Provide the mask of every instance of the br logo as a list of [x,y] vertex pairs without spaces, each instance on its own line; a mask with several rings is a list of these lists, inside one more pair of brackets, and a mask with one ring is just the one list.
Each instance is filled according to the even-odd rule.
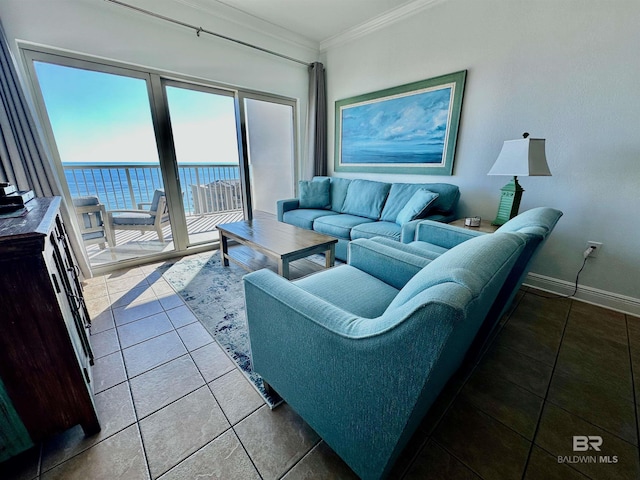
[[573,450],[574,452],[578,451],[582,452],[590,450],[600,451],[600,447],[603,442],[602,436],[573,436]]

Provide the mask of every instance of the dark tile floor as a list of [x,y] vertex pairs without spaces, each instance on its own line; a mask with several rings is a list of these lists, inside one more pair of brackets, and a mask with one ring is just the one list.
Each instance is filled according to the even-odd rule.
[[[202,478],[239,479],[296,479],[355,478],[354,474],[287,404],[271,411],[152,265],[112,274],[89,281],[85,291],[94,319],[91,338],[96,357],[94,372],[95,399],[103,429],[98,435],[86,439],[78,426],[1,465],[1,479],[179,479]],[[443,391],[398,461],[390,477],[410,479],[640,479],[637,402],[640,397],[640,319],[568,299],[547,299],[539,292],[523,288],[489,347],[477,362],[467,362]],[[601,436],[601,451],[573,451],[573,436]]]

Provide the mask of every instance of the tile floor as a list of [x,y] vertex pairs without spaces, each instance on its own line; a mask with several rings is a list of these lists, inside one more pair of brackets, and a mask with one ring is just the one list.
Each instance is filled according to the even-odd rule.
[[[286,479],[357,478],[301,418],[285,404],[272,412],[152,265],[91,279],[84,290],[94,320],[91,339],[95,354],[94,383],[96,405],[103,431],[86,439],[78,426],[1,465],[0,479],[151,479],[173,480],[197,478],[242,479]],[[533,290],[523,289],[494,339],[479,361],[467,362],[441,394],[395,466],[390,478],[421,479],[640,479],[637,406],[640,395],[640,319],[571,300],[542,298]],[[601,452],[572,451],[573,435],[602,436]],[[598,463],[558,463],[558,457],[589,457],[598,452]],[[600,455],[608,457],[613,463],[600,463]]]

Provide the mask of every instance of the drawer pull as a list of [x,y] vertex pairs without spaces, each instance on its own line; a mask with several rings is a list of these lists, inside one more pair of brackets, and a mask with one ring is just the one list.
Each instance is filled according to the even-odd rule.
[[57,280],[56,275],[52,273],[51,275],[52,279],[55,289],[58,294],[61,293],[61,290]]

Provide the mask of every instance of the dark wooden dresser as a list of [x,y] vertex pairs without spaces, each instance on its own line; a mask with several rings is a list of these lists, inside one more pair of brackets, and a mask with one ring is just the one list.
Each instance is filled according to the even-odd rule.
[[91,378],[92,355],[87,332],[90,320],[83,298],[78,269],[68,243],[66,231],[59,212],[60,197],[34,199],[27,204],[29,212],[23,216],[15,218],[0,218],[0,462],[51,435],[80,424],[87,435],[96,433],[100,428],[93,401]]

